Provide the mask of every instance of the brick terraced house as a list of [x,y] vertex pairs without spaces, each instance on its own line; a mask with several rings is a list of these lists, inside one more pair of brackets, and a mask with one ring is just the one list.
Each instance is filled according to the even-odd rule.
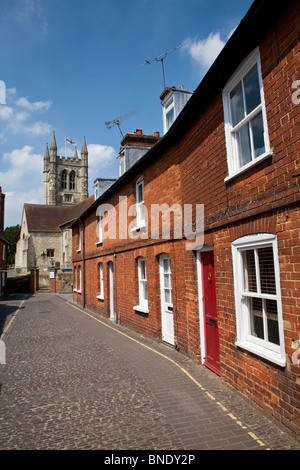
[[7,272],[7,258],[8,242],[5,236],[4,229],[4,225],[5,203],[5,195],[2,191],[2,187],[0,187],[0,296],[3,296],[6,290]]
[[[164,341],[222,377],[283,424],[298,433],[300,426],[300,366],[298,358],[300,331],[300,213],[299,201],[300,155],[300,66],[300,3],[296,1],[276,2],[256,0],[195,91],[189,98],[175,120],[170,120],[163,136],[112,184],[73,224],[74,301],[145,335]],[[161,98],[165,118],[176,97],[175,89],[171,88],[163,91]],[[204,233],[201,225],[204,207]]]

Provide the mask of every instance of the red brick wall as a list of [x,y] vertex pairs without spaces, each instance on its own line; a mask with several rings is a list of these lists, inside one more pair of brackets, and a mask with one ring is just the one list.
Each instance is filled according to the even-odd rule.
[[[292,363],[292,355],[295,351],[292,346],[293,341],[300,338],[299,310],[300,304],[300,278],[299,274],[300,264],[299,260],[300,242],[299,232],[300,216],[300,210],[291,209],[281,210],[250,221],[226,228],[215,233],[215,264],[217,307],[219,324],[221,373],[223,377],[287,426],[298,432],[300,423],[299,406],[299,394],[300,372],[299,365]],[[237,238],[253,232],[271,232],[277,235],[278,245],[283,316],[286,356],[287,364],[285,368],[278,367],[240,349],[235,346],[236,332],[232,266],[231,255],[231,242]]]
[[[128,207],[135,202],[135,184],[140,175],[144,176],[146,205],[149,210],[148,226],[151,226],[150,204],[205,204],[205,244],[214,247],[217,306],[219,330],[221,373],[223,377],[283,423],[296,431],[300,429],[299,402],[300,366],[292,362],[293,340],[300,339],[299,313],[300,309],[300,241],[299,171],[296,165],[299,160],[299,109],[292,101],[292,82],[299,79],[300,50],[299,45],[299,5],[295,2],[265,35],[259,45],[270,143],[273,155],[233,179],[224,181],[228,173],[225,141],[222,90],[231,73],[211,97],[209,107],[199,110],[199,115],[175,144],[164,150],[159,156],[124,183],[119,192],[109,197],[106,202],[114,205],[118,222],[119,210],[119,195],[127,196]],[[174,313],[175,344],[182,352],[200,360],[201,354],[199,318],[199,306],[196,257],[194,252],[185,250],[185,240],[105,240],[101,246],[97,245],[96,228],[98,222],[95,210],[85,218],[85,252],[86,306],[109,318],[109,280],[108,261],[114,262],[116,293],[115,304],[121,323],[147,336],[161,339],[160,289],[158,255],[164,252],[171,254]],[[287,366],[282,368],[236,347],[236,323],[231,243],[239,237],[260,232],[277,234]],[[133,308],[138,302],[137,256],[145,256],[147,264],[149,314],[137,313]],[[77,231],[75,226],[73,233],[73,267],[83,266],[82,258],[83,248],[78,254]],[[104,264],[104,300],[99,300],[99,261]],[[75,292],[73,298],[83,306],[83,295]]]

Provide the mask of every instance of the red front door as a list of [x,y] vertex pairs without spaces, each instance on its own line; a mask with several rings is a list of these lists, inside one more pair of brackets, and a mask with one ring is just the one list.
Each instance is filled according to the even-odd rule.
[[219,375],[220,375],[219,346],[219,336],[216,303],[215,279],[214,266],[214,253],[212,251],[202,253],[202,268],[203,288],[203,292],[205,335],[205,342],[206,352],[204,364],[213,371]]

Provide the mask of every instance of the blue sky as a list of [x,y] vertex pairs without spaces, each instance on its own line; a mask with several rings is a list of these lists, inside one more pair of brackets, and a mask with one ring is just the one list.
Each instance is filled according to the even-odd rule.
[[251,0],[115,0],[0,0],[0,79],[6,84],[6,103],[0,106],[0,185],[6,196],[5,226],[20,224],[24,202],[43,204],[43,159],[46,143],[50,145],[52,132],[55,131],[59,154],[73,155],[75,146],[65,145],[65,136],[76,142],[79,152],[85,135],[89,153],[89,193],[93,194],[95,177],[118,177],[118,155],[121,134],[116,126],[108,130],[105,123],[125,114],[134,111],[121,125],[123,134],[142,128],[144,133],[162,132],[162,112],[159,97],[163,89],[162,63],[156,62],[143,66],[145,62],[183,43],[184,46],[170,53],[164,61],[166,86],[184,87],[191,91],[196,89],[205,73],[252,4]]

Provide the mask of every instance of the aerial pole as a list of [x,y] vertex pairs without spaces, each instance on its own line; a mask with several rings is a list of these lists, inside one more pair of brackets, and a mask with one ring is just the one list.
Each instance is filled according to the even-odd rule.
[[106,121],[105,124],[107,127],[107,129],[111,129],[114,125],[117,125],[119,130],[122,137],[123,139],[124,135],[123,134],[120,126],[123,121],[128,118],[135,114],[135,111],[133,111],[118,117],[110,121]]
[[145,63],[141,65],[150,65],[153,61],[160,62],[161,62],[162,66],[163,77],[164,89],[166,88],[165,75],[164,65],[164,61],[169,53],[176,50],[181,47],[184,46],[184,43],[183,43],[171,49],[150,60],[145,60]]

